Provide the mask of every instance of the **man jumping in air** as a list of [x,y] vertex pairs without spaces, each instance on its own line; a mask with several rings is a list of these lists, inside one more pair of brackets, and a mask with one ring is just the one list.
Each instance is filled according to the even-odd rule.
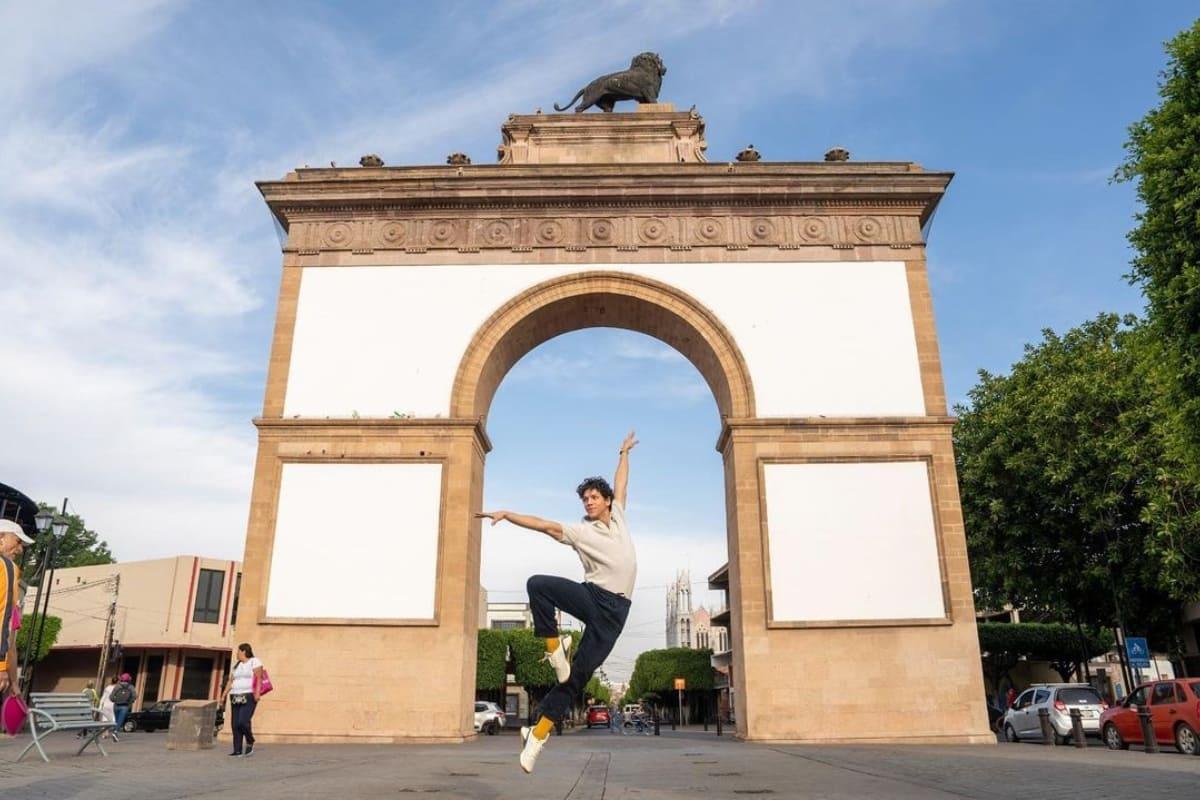
[[[586,478],[577,489],[586,515],[580,523],[561,523],[503,510],[476,514],[477,518],[491,518],[493,526],[501,520],[548,535],[576,550],[586,574],[583,584],[557,576],[535,575],[528,579],[527,587],[536,635],[546,642],[546,656],[556,672],[558,683],[542,701],[540,719],[533,728],[521,728],[523,747],[519,760],[523,770],[529,774],[554,725],[565,718],[575,697],[581,693],[592,675],[610,653],[625,624],[629,612],[636,574],[636,553],[626,525],[625,512],[629,451],[638,443],[631,431],[620,447],[619,459],[612,487],[601,477]],[[558,637],[555,608],[563,610],[583,622],[586,628],[574,659],[569,656],[570,636]]]

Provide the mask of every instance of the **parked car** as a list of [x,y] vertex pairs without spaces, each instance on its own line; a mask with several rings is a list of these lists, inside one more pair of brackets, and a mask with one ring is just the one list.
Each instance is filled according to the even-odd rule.
[[604,727],[608,727],[610,723],[610,713],[607,707],[600,705],[594,705],[587,708],[586,719],[586,724],[589,729],[596,725]]
[[482,732],[488,735],[494,735],[505,726],[505,714],[496,703],[488,701],[475,701],[474,728],[476,732]]
[[1002,724],[1005,739],[1011,743],[1026,738],[1042,739],[1039,715],[1039,709],[1046,707],[1056,744],[1063,744],[1071,738],[1073,729],[1070,711],[1077,708],[1081,713],[1084,734],[1099,734],[1101,716],[1108,706],[1093,687],[1087,684],[1035,684],[1020,694],[1005,714]]
[[[173,708],[180,700],[176,699],[159,701],[137,712],[131,712],[127,717],[122,727],[124,732],[133,732],[139,730],[150,732],[169,728],[171,712]],[[218,706],[216,714],[214,733],[219,732],[223,725],[224,719],[224,707]]]
[[1200,756],[1200,679],[1176,679],[1150,683],[1139,686],[1121,702],[1106,711],[1101,718],[1102,737],[1110,749],[1127,749],[1131,743],[1144,744],[1140,720],[1137,715],[1138,706],[1149,705],[1155,738],[1159,744],[1174,745],[1180,753]]

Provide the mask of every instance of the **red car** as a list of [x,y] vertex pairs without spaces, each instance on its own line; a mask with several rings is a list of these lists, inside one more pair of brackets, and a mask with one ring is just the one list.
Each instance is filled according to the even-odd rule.
[[1174,679],[1141,685],[1120,703],[1103,712],[1100,721],[1101,734],[1107,746],[1112,749],[1127,749],[1129,744],[1144,744],[1140,720],[1136,712],[1138,706],[1149,705],[1155,737],[1159,744],[1173,745],[1182,753],[1189,755],[1200,755],[1200,679]]
[[595,725],[606,727],[610,725],[610,716],[608,708],[604,706],[595,705],[587,708],[586,720],[587,728],[591,728]]

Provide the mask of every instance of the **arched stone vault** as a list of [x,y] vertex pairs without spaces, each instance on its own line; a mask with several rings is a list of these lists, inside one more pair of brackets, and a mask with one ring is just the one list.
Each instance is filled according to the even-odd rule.
[[651,279],[618,272],[593,271],[552,279],[531,288],[505,303],[479,328],[463,356],[454,381],[450,406],[452,418],[485,418],[497,387],[515,363],[538,345],[561,334],[590,327],[622,328],[647,334],[675,348],[698,369],[713,392],[721,417],[746,418],[754,417],[754,394],[747,365],[731,335],[713,314],[693,298],[675,288]]

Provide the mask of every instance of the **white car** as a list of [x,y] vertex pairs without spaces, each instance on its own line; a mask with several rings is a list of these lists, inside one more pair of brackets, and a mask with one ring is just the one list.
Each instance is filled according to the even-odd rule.
[[474,730],[489,735],[494,735],[505,726],[505,714],[496,703],[488,701],[475,701]]
[[1000,725],[1008,742],[1042,738],[1039,715],[1039,708],[1048,708],[1055,744],[1063,744],[1071,738],[1072,729],[1071,709],[1080,709],[1084,734],[1099,735],[1100,715],[1108,706],[1095,689],[1087,684],[1063,684],[1035,684],[1020,694],[1004,715]]

